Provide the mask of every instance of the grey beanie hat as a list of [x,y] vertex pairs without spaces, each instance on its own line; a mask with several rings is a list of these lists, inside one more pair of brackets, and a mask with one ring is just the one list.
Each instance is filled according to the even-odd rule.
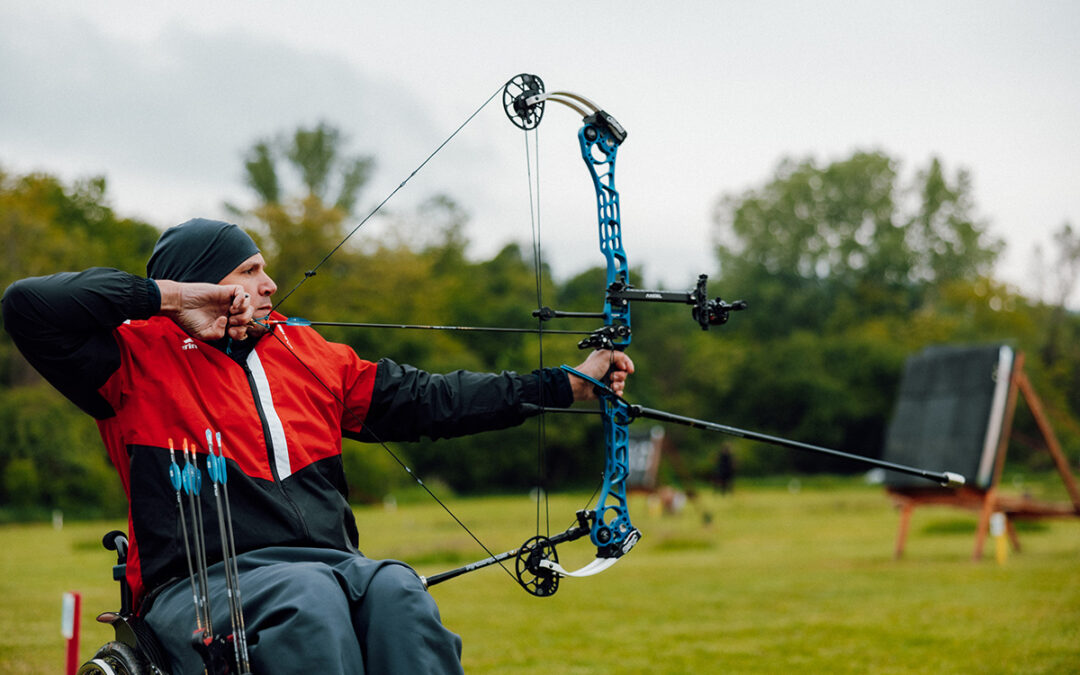
[[196,218],[166,230],[158,240],[147,264],[147,276],[152,279],[185,282],[218,283],[244,261],[259,251],[253,239],[237,225],[215,220]]

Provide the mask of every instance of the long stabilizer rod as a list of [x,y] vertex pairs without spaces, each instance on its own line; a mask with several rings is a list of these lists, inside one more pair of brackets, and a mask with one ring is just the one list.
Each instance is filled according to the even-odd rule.
[[679,415],[642,406],[630,405],[630,414],[635,417],[641,417],[680,424],[686,426],[714,431],[737,437],[760,441],[778,446],[830,455],[871,465],[893,471],[920,477],[936,482],[945,487],[962,487],[965,483],[965,479],[962,475],[951,472],[935,472],[841,451],[733,427],[721,424]]
[[630,403],[618,395],[605,384],[567,365],[563,365],[560,369],[586,380],[623,402],[629,408],[628,412],[632,419],[639,417],[675,423],[694,428],[704,429],[742,438],[759,441],[782,447],[825,454],[927,479],[946,487],[956,488],[965,485],[965,479],[962,475],[951,472],[935,472],[841,451],[733,427],[717,423],[679,415]]

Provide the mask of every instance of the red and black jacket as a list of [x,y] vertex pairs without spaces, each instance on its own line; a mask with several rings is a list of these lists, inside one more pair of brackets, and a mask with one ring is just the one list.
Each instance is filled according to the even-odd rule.
[[[5,327],[28,360],[61,392],[97,419],[100,432],[129,499],[129,581],[136,596],[187,573],[176,494],[169,480],[170,438],[178,452],[185,440],[197,450],[199,467],[205,469],[205,429],[221,433],[228,462],[230,500],[239,552],[270,546],[308,546],[357,551],[359,534],[349,505],[341,455],[341,435],[367,441],[449,437],[512,426],[537,413],[539,403],[564,406],[573,402],[568,380],[553,369],[528,375],[457,372],[445,375],[431,374],[386,360],[375,363],[361,359],[349,347],[326,341],[312,328],[278,326],[273,336],[230,346],[193,340],[167,318],[154,316],[161,301],[154,283],[122,272],[100,268],[20,281],[6,290],[2,304]],[[211,559],[220,559],[216,519],[207,518],[206,535]],[[202,490],[203,509],[214,512],[209,488]]]

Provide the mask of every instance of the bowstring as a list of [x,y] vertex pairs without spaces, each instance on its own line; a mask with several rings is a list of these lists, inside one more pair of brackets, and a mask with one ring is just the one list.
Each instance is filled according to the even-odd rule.
[[[524,131],[525,160],[529,197],[529,207],[537,310],[543,309],[543,266],[541,236],[540,166],[539,155],[539,126],[533,128],[534,153],[530,153],[529,130]],[[544,536],[550,536],[550,513],[546,477],[546,421],[544,393],[545,385],[543,374],[544,364],[543,338],[544,332],[544,319],[538,315],[537,321],[538,363],[540,384],[539,391],[539,405],[541,412],[538,418],[536,479],[536,536],[544,530]]]

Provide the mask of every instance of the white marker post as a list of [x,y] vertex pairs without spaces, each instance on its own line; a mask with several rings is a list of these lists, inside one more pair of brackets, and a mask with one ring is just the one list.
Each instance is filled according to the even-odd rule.
[[81,594],[75,592],[67,592],[63,594],[62,609],[61,633],[67,642],[67,653],[65,673],[69,675],[75,675],[78,667],[78,654],[79,648],[80,626]]

